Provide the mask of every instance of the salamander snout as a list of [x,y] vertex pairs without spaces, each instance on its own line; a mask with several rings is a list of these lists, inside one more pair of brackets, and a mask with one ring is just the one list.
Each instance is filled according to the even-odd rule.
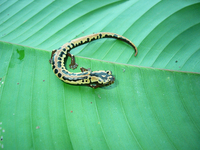
[[99,88],[101,86],[107,86],[113,83],[114,83],[115,79],[115,77],[113,76],[111,71],[107,71],[101,70],[99,71],[94,71],[90,73],[92,74],[90,74],[92,77],[92,83],[94,83],[98,84]]

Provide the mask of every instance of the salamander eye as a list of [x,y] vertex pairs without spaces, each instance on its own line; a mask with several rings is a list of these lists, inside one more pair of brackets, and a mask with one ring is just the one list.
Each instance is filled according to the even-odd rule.
[[105,72],[109,75],[112,75],[112,72],[108,70]]

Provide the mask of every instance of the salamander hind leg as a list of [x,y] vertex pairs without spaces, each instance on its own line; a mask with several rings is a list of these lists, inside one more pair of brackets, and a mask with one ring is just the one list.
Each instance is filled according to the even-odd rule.
[[71,59],[71,64],[68,66],[72,69],[76,69],[78,65],[79,64],[76,64],[74,55],[73,55],[68,52],[67,54]]
[[50,65],[52,62],[53,56],[56,51],[56,49],[52,51],[50,60],[49,61]]

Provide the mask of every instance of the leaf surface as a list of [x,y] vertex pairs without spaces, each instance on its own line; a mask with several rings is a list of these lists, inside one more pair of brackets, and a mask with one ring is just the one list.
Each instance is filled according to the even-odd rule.
[[[198,0],[188,1],[160,1],[156,0],[150,1],[118,1],[114,0],[104,1],[79,0],[69,1],[7,1],[1,0],[0,5],[0,106],[0,147],[7,149],[134,149],[199,149],[200,133],[200,97],[200,73],[199,61],[200,47],[199,42],[200,26],[199,22],[200,4]],[[124,42],[113,39],[103,39],[94,41],[76,48],[71,52],[76,55],[76,60],[80,67],[90,68],[94,70],[111,70],[116,78],[115,83],[108,87],[95,89],[84,86],[75,86],[63,83],[53,73],[49,61],[52,50],[73,39],[102,31],[120,34],[130,39],[138,48],[138,55],[134,58],[134,50]],[[79,73],[79,68],[74,71]]]

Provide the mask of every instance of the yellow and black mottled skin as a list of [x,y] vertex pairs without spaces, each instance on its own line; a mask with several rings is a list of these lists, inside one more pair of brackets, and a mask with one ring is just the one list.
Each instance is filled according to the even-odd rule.
[[113,76],[111,71],[106,71],[102,70],[98,71],[91,71],[90,69],[86,69],[82,67],[81,68],[80,67],[81,71],[80,73],[76,73],[70,72],[66,69],[65,65],[65,61],[66,61],[68,56],[71,57],[71,61],[70,68],[75,69],[79,66],[75,63],[75,59],[73,55],[69,53],[72,49],[78,46],[89,42],[95,40],[103,38],[113,38],[121,40],[127,43],[132,46],[135,50],[135,55],[136,57],[138,51],[137,50],[136,46],[128,39],[120,35],[113,33],[105,32],[101,32],[99,33],[93,34],[78,38],[73,40],[68,43],[64,44],[63,46],[58,49],[52,51],[51,57],[49,61],[51,63],[53,71],[58,78],[66,83],[77,85],[85,85],[89,86],[93,88],[99,88],[97,87],[107,86],[115,82],[115,77]]

